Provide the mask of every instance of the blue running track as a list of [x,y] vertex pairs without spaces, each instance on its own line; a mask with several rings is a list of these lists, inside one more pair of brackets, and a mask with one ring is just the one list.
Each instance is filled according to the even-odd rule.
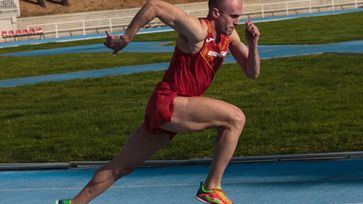
[[[228,167],[223,182],[224,189],[236,204],[250,203],[259,204],[328,204],[363,203],[363,159],[351,159],[349,160],[317,161],[292,161],[257,163],[247,163],[233,164]],[[193,198],[200,182],[204,179],[208,171],[208,166],[200,165],[182,166],[151,168],[139,168],[132,174],[122,179],[104,194],[91,203],[98,204],[187,204],[200,203]],[[0,173],[0,193],[1,203],[8,204],[25,204],[54,203],[55,199],[73,197],[88,182],[95,170],[94,168],[79,169],[34,171],[19,172],[13,171]]]

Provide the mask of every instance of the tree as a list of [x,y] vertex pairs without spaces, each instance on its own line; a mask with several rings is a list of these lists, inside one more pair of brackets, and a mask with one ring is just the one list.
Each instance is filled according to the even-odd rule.
[[45,8],[46,7],[45,0],[38,0],[38,3],[40,6]]
[[69,5],[69,3],[70,5],[69,0],[61,0],[62,5]]

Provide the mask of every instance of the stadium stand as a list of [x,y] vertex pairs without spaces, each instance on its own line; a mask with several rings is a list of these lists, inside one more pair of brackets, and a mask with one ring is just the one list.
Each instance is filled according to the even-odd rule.
[[44,38],[44,33],[42,28],[38,27],[38,28],[21,29],[11,30],[5,30],[1,31],[1,35],[5,42],[6,42],[6,40],[10,38],[14,40],[15,41],[21,40],[22,38],[27,37],[27,39],[28,39],[33,36],[39,36],[40,38]]
[[[18,27],[24,29],[36,27],[42,27],[45,33],[45,37],[54,37],[71,36],[95,33],[103,33],[105,29],[112,30],[113,32],[118,31],[123,31],[127,26],[133,17],[140,8],[129,8],[131,9],[111,10],[103,11],[87,12],[68,14],[64,14],[48,16],[45,18],[43,16],[20,18],[18,20]],[[208,5],[204,2],[200,3],[183,4],[176,5],[185,11],[198,9],[199,11],[201,8],[205,11]],[[160,26],[161,22],[156,19],[147,26],[150,27]]]

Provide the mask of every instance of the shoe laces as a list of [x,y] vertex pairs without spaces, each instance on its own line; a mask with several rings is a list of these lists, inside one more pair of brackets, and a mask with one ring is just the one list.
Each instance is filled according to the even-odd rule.
[[233,203],[226,195],[226,194],[222,189],[218,188],[216,189],[212,189],[221,197],[222,197],[223,200],[227,202],[227,204],[233,204]]

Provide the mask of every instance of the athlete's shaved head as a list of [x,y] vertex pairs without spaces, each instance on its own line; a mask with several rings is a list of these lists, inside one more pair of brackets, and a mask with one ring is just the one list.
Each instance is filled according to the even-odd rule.
[[[236,0],[210,0],[208,2],[209,11],[210,10],[214,8],[222,8],[226,6],[226,4],[233,4]],[[237,0],[238,1],[243,1],[241,0]]]
[[208,2],[209,10],[208,17],[206,17],[212,21],[213,21],[217,31],[228,35],[232,34],[232,33],[234,29],[239,23],[240,18],[242,15],[242,0],[209,0]]

